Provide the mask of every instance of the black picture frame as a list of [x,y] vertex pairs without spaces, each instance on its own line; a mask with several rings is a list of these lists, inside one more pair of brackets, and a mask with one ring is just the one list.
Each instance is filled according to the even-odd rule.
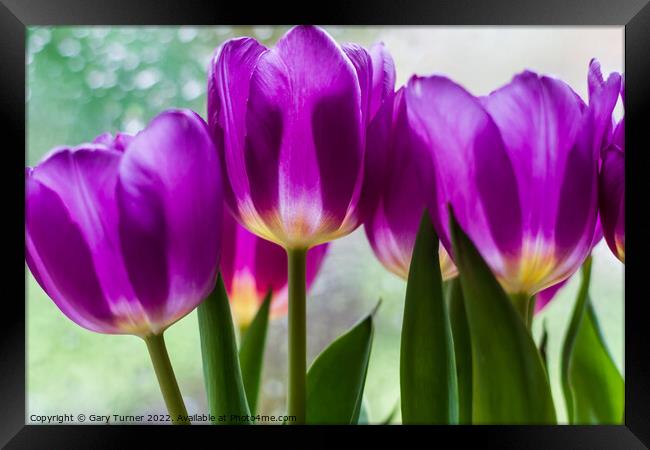
[[[331,0],[319,7],[306,8],[307,4],[230,2],[219,0],[113,0],[0,0],[0,104],[3,143],[2,192],[5,230],[2,247],[5,262],[0,347],[1,362],[0,369],[0,443],[10,448],[119,448],[146,441],[147,448],[166,447],[177,441],[189,447],[196,438],[216,446],[234,438],[241,445],[249,445],[251,439],[267,433],[275,434],[274,442],[301,434],[302,442],[333,443],[391,438],[403,445],[418,445],[409,439],[411,432],[420,434],[418,441],[429,447],[450,440],[458,447],[471,443],[503,449],[569,448],[574,449],[633,449],[650,447],[650,353],[646,344],[650,339],[648,296],[644,295],[645,269],[650,223],[643,207],[650,178],[645,172],[650,166],[643,161],[650,151],[648,116],[650,103],[650,0],[505,0],[497,1],[447,0],[443,1],[407,0]],[[626,131],[626,223],[627,247],[625,281],[625,426],[477,426],[267,427],[210,427],[123,426],[25,425],[26,390],[25,377],[25,345],[24,182],[25,157],[17,149],[26,147],[25,64],[26,27],[36,25],[209,25],[243,23],[286,24],[296,23],[390,25],[616,25],[625,26]]]

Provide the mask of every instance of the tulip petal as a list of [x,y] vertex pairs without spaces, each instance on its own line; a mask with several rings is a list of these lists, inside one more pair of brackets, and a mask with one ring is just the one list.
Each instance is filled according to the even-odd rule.
[[623,117],[617,125],[613,134],[612,144],[617,146],[620,150],[625,151],[625,120]]
[[389,227],[399,234],[406,232],[412,237],[409,248],[413,247],[416,232],[411,231],[418,229],[424,207],[425,201],[417,175],[418,161],[411,146],[410,132],[406,110],[406,105],[403,100],[403,96],[399,96],[396,102],[391,140],[391,150],[388,160],[388,165],[390,172],[387,176],[386,185],[382,199]]
[[390,54],[383,43],[376,43],[370,49],[370,54],[372,61],[372,93],[370,103],[370,117],[374,117],[381,105],[394,91],[396,76],[395,64]]
[[604,82],[597,86],[592,86],[589,108],[585,113],[575,144],[567,159],[566,175],[561,186],[559,207],[557,218],[557,232],[555,238],[556,250],[564,265],[577,268],[591,249],[590,245],[593,239],[594,228],[597,220],[598,189],[597,184],[598,158],[602,144],[606,141],[609,128],[612,122],[611,116],[619,94],[621,80],[620,75],[613,73]]
[[603,163],[600,176],[600,216],[604,235],[608,245],[612,251],[624,263],[625,255],[625,177],[625,154],[616,147],[611,146],[603,152]]
[[112,150],[123,152],[133,139],[132,135],[126,133],[122,133],[118,132],[114,137],[111,133],[106,132],[96,137],[92,143],[105,145],[107,147]]
[[374,212],[366,222],[365,229],[371,245],[381,261],[394,273],[403,278],[407,278],[415,239],[425,205],[425,200],[421,185],[418,179],[418,160],[414,150],[411,146],[410,132],[402,89],[396,94],[394,119],[389,136],[385,140],[390,149],[386,166],[391,169],[381,177],[381,185],[377,186],[380,196],[379,202]]
[[218,265],[222,210],[220,174],[218,158],[205,123],[197,114],[185,110],[172,110],[159,115],[131,143],[121,162],[117,195],[121,218],[119,230],[127,270],[136,292],[143,305],[153,316],[179,318],[194,308],[214,287]]
[[[333,232],[340,228],[350,206],[359,195],[364,136],[362,131],[361,102],[361,91],[354,66],[331,37],[317,27],[296,27],[289,31],[278,43],[276,47],[261,55],[252,75],[246,122],[249,137],[246,150],[246,169],[249,181],[255,180],[251,188],[251,196],[257,210],[265,212],[265,225],[282,228],[274,234],[283,234],[284,245],[302,245],[305,238],[321,233]],[[276,194],[280,223],[276,225],[267,213],[275,203]],[[279,165],[279,174],[270,174],[272,168]]]
[[371,110],[371,96],[374,95],[373,65],[373,61],[370,54],[364,48],[357,44],[349,43],[341,46],[343,51],[352,63],[355,69],[359,83],[360,88],[363,123],[368,124],[374,114]]
[[106,300],[124,331],[139,332],[142,324],[147,322],[146,316],[135,295],[120,252],[120,244],[118,234],[119,215],[114,200],[118,169],[123,153],[98,144],[87,144],[81,148],[56,150],[33,170],[32,177],[54,191],[58,195],[68,212],[72,221],[77,224],[81,233],[89,248],[95,272]]
[[[579,151],[579,145],[569,154],[566,163],[566,174],[560,186],[560,193],[556,218],[556,231],[555,240],[556,252],[561,259],[565,259],[571,254],[579,253],[578,259],[582,260],[586,257],[591,248],[597,216],[597,167],[598,161],[593,152],[587,152]],[[579,264],[570,264],[577,269]]]
[[255,65],[259,57],[267,49],[253,38],[239,38],[230,40],[217,49],[209,67],[207,106],[210,129],[221,158],[222,171],[230,177],[230,183],[224,183],[224,193],[230,207],[236,210],[236,198],[241,199],[248,197],[249,188],[244,159],[241,157],[245,145],[246,127],[246,103],[248,99],[250,79]]
[[[367,129],[366,142],[366,148],[364,158],[364,175],[362,192],[359,201],[359,214],[365,222],[376,209],[379,198],[384,189],[387,167],[387,161],[389,149],[389,141],[391,130],[393,117],[394,95],[391,95],[380,107],[372,119]],[[397,95],[402,95],[399,91]]]
[[536,314],[543,310],[551,301],[555,296],[560,289],[568,282],[569,278],[566,279],[545,289],[536,294],[535,308],[534,313]]
[[64,314],[82,327],[99,332],[114,332],[112,313],[107,303],[95,270],[89,245],[61,199],[53,190],[33,177],[26,179],[26,209],[25,213],[27,263],[41,286]]
[[[499,128],[508,153],[517,173],[522,175],[517,178],[522,205],[529,205],[525,212],[522,225],[530,242],[548,243],[552,241],[560,192],[556,187],[560,186],[564,178],[573,175],[568,170],[567,161],[580,126],[582,114],[575,95],[567,85],[560,81],[546,77],[539,77],[531,72],[525,72],[514,78],[512,82],[483,99],[483,104]],[[588,209],[590,203],[578,202]],[[583,210],[581,217],[588,217]],[[574,202],[577,194],[571,197]]]
[[595,92],[599,90],[604,82],[604,79],[602,74],[600,62],[594,58],[592,58],[589,64],[587,79],[588,83],[588,92],[590,101]]
[[592,136],[591,144],[599,149],[608,142],[612,126],[612,112],[618,99],[619,94],[623,95],[622,78],[620,74],[616,73],[611,73],[605,81],[600,71],[600,65],[598,61],[594,59],[590,63],[588,76],[589,92],[589,110],[590,110],[593,129],[591,130]]
[[[277,292],[286,286],[287,282],[287,258],[286,251],[278,245],[269,241],[250,235],[254,240],[254,248],[253,271],[255,278],[259,299],[263,299],[265,294],[270,290]],[[247,231],[242,229],[242,232],[247,233]],[[276,302],[272,305],[275,306]]]
[[412,77],[406,89],[406,98],[409,121],[417,139],[414,144],[421,148],[420,179],[425,186],[429,210],[442,242],[447,249],[451,250],[447,204],[451,203],[458,220],[495,270],[504,270],[505,262],[502,255],[515,257],[521,247],[522,235],[522,217],[518,188],[512,164],[504,146],[500,133],[494,122],[474,97],[462,88],[444,77],[432,76],[425,78]]

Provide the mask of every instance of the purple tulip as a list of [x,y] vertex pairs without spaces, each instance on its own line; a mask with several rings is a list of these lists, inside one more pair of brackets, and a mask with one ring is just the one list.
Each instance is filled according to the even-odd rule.
[[205,122],[192,111],[171,110],[163,113],[153,119],[146,129],[134,137],[122,134],[100,136],[91,144],[57,148],[35,167],[26,171],[26,259],[34,277],[63,313],[82,327],[101,333],[132,334],[144,337],[161,334],[163,330],[193,310],[211,292],[216,280],[220,249],[222,202],[219,160]]
[[[410,140],[408,121],[402,88],[394,97],[394,102],[387,103],[378,113],[387,115],[390,123],[387,135],[382,139],[387,145],[386,169],[383,175],[383,182],[378,190],[379,200],[364,226],[367,237],[376,256],[387,269],[402,278],[407,279],[414,245],[421,217],[425,207],[425,197],[417,177],[418,159]],[[443,279],[449,279],[456,274],[457,270],[444,248],[440,246],[439,258]]]
[[[278,245],[256,236],[237,223],[227,211],[223,219],[222,251],[220,269],[236,321],[240,327],[249,325],[268,292],[272,290],[271,318],[286,314],[288,303],[287,255],[285,250]],[[323,262],[329,244],[323,244],[310,249],[307,254],[306,271],[306,281],[307,289],[313,283]]]
[[542,311],[553,299],[562,287],[568,282],[569,278],[564,280],[545,289],[536,294],[535,308],[534,313],[536,314]]
[[[551,302],[562,287],[568,282],[570,278],[566,278],[566,279],[543,290],[537,293],[536,296],[534,313],[536,314],[540,312]],[[600,220],[597,220],[594,235],[590,246],[591,250],[602,240],[603,236]]]
[[[599,195],[600,217],[606,242],[614,254],[620,261],[625,262],[625,155],[624,117],[615,127],[604,143],[601,155],[602,163],[600,170],[599,185]],[[605,84],[600,69],[600,64],[592,59],[588,77],[590,96],[602,89]],[[621,83],[620,97],[624,102],[624,83]]]
[[620,75],[614,74],[595,92],[588,107],[569,86],[559,80],[527,71],[516,76],[509,84],[482,98],[475,97],[458,85],[443,77],[411,78],[405,93],[410,123],[417,137],[422,178],[427,194],[427,203],[434,223],[446,248],[451,250],[447,204],[451,205],[460,224],[468,234],[507,292],[528,297],[567,278],[578,269],[590,252],[597,218],[597,183],[599,150],[620,86]]
[[363,175],[378,164],[372,150],[366,151],[367,129],[385,97],[393,92],[394,68],[388,52],[380,44],[369,52],[355,44],[340,46],[321,28],[310,26],[298,26],[287,32],[274,48],[268,49],[252,38],[231,39],[218,48],[210,65],[208,81],[208,109],[209,125],[221,156],[224,173],[229,182],[225,192],[227,204],[238,221],[255,234],[289,249],[307,248],[348,234],[359,225],[368,206],[374,199],[374,189],[368,184],[380,181]]

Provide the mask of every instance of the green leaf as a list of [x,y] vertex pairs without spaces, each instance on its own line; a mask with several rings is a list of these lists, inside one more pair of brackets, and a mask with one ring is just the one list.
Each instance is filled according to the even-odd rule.
[[239,359],[241,367],[243,382],[250,411],[255,415],[256,409],[266,341],[270,307],[272,292],[269,291],[250,325],[242,337],[239,353]]
[[307,373],[307,424],[356,424],[360,418],[362,400],[373,336],[373,321],[371,313],[350,330],[331,343],[313,362]]
[[588,294],[591,270],[591,258],[587,258],[583,266],[582,273],[582,281],[563,347],[561,365],[562,385],[570,424],[622,424],[624,416],[624,380],[615,365],[608,351],[600,330],[599,325]]
[[[232,416],[251,416],[245,394],[237,350],[233,323],[228,299],[221,275],[219,275],[215,288],[209,296],[198,306],[198,316],[204,376],[210,413],[216,417],[219,424],[248,423],[248,421],[239,422]],[[219,416],[225,416],[225,421],[219,420]]]
[[456,366],[458,378],[459,406],[459,424],[472,424],[472,364],[471,341],[462,292],[460,280],[456,277],[448,282],[449,286],[448,295],[449,310],[455,353]]
[[370,424],[367,402],[364,396],[361,403],[360,413],[359,415],[358,422],[356,422],[360,425],[365,425]]
[[446,303],[443,296],[442,282],[438,256],[438,239],[426,210],[421,220],[413,252],[406,291],[401,340],[400,370],[401,403],[402,419],[404,424],[456,424],[458,420],[458,400],[456,367],[452,337]]
[[378,423],[381,425],[389,425],[392,423],[396,416],[399,410],[400,404],[401,403],[397,402],[390,411],[388,415],[382,420]]
[[542,335],[540,340],[539,349],[542,360],[548,376],[548,332],[547,323],[545,319],[542,324]]
[[[397,400],[393,407],[389,412],[384,418],[384,419],[377,422],[377,424],[382,425],[388,425],[392,423],[398,413],[400,404]],[[367,425],[371,423],[370,421],[367,402],[364,396],[361,406],[361,410],[358,422],[359,425]]]
[[454,254],[458,268],[471,339],[473,383],[472,423],[477,424],[555,424],[556,418],[549,382],[540,355],[528,330],[508,297],[473,244],[450,214]]

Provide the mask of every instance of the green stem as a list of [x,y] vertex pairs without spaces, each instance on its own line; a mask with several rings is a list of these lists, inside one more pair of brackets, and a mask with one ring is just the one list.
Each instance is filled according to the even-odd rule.
[[151,358],[159,385],[171,419],[174,424],[190,424],[187,413],[171,364],[162,333],[158,335],[151,335],[144,338]]
[[287,249],[288,259],[288,346],[289,365],[288,390],[288,415],[297,417],[295,421],[288,421],[289,424],[304,424],[306,413],[306,277],[306,249]]
[[242,342],[247,332],[250,325],[251,324],[238,324],[239,338],[239,347],[241,347]]
[[528,329],[531,330],[532,326],[532,321],[534,313],[535,296],[532,297],[525,293],[518,293],[510,296],[517,311]]

